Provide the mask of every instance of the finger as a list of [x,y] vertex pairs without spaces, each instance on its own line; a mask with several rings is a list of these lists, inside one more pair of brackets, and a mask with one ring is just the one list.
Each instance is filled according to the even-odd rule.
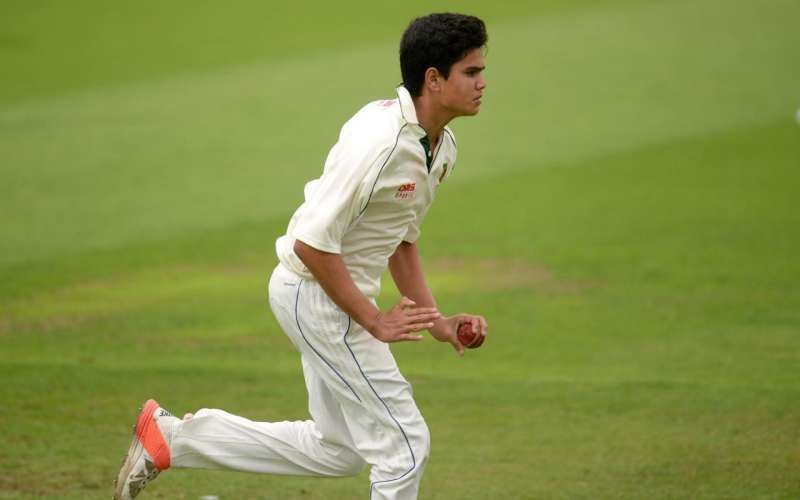
[[464,354],[464,346],[457,341],[454,341],[452,344],[454,348],[459,356],[463,356]]
[[399,334],[389,341],[391,342],[412,341],[421,341],[424,337],[420,335],[416,335],[405,333]]
[[398,304],[402,309],[406,309],[412,307],[413,307],[417,304],[415,302],[407,297],[403,296],[400,300]]
[[488,332],[488,324],[486,320],[483,316],[478,316],[480,322],[481,328],[481,332],[484,336],[489,333]]
[[437,312],[432,313],[416,314],[406,314],[407,321],[420,322],[429,322],[434,321],[441,318],[441,314]]
[[437,308],[433,307],[418,307],[412,306],[405,309],[407,316],[415,316],[419,315],[432,314],[441,315]]
[[482,334],[478,333],[476,334],[475,334],[472,340],[468,346],[466,347],[471,348],[475,348],[479,347],[483,340],[482,339],[484,338]]
[[423,323],[413,323],[406,325],[404,330],[407,332],[423,331],[433,327],[433,322],[425,322]]
[[477,335],[478,337],[481,333],[481,325],[479,317],[475,316],[473,316],[470,320],[472,327],[473,333]]

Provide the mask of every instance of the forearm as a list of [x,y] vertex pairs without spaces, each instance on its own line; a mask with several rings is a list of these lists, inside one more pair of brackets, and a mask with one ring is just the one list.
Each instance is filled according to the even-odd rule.
[[[419,306],[437,308],[434,297],[425,279],[417,246],[412,243],[402,242],[397,248],[389,260],[389,268],[394,281],[401,294],[411,299]],[[463,354],[465,345],[462,345],[458,337],[458,327],[463,323],[471,323],[475,335],[474,339],[467,347],[479,347],[487,335],[488,325],[482,316],[463,314],[457,314],[452,316],[441,316],[433,320],[428,329],[432,336],[440,341],[452,343],[459,355]]]
[[[438,307],[432,292],[426,281],[423,271],[421,261],[416,243],[401,242],[389,260],[389,268],[394,281],[401,294],[411,299],[418,305],[422,307]],[[444,331],[446,318],[442,317],[434,321],[434,326],[428,330],[436,338],[442,340],[446,335]]]
[[420,307],[436,307],[436,302],[424,276],[418,250],[415,243],[401,242],[389,260],[389,268],[393,279],[400,293],[416,302]]
[[372,332],[380,313],[376,306],[358,289],[345,265],[341,255],[318,250],[298,240],[294,246],[294,251],[322,287],[328,296],[348,315],[368,331]]

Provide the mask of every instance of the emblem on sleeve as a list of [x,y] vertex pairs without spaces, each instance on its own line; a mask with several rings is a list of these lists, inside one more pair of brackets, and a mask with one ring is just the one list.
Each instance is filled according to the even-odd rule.
[[395,198],[400,199],[413,199],[415,196],[416,183],[407,183],[400,186],[395,194]]

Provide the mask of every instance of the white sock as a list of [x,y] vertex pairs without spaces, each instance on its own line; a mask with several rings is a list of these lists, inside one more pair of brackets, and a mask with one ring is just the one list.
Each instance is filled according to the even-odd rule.
[[182,421],[182,420],[174,416],[163,408],[159,407],[155,412],[154,416],[161,432],[168,445],[171,445],[174,436],[178,430]]

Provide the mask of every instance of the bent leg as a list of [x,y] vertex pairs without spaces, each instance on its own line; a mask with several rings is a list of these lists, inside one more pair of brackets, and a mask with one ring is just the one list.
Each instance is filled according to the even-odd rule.
[[344,340],[350,354],[350,362],[357,367],[361,380],[358,385],[363,395],[365,406],[359,409],[348,406],[342,408],[348,423],[358,423],[350,429],[357,448],[371,466],[369,499],[373,500],[406,499],[417,499],[419,485],[430,451],[430,437],[429,430],[413,398],[411,387],[401,374],[387,344],[380,342],[356,324]]
[[309,410],[314,420],[274,422],[257,422],[217,409],[201,409],[191,419],[175,422],[172,432],[171,459],[173,467],[222,469],[261,473],[334,477],[355,475],[363,469],[365,462],[356,451],[340,406],[303,355],[303,369],[309,396]]
[[270,304],[281,326],[301,353],[309,396],[309,409],[313,420],[298,422],[255,422],[218,410],[200,410],[191,420],[180,423],[172,443],[173,463],[176,467],[220,468],[254,472],[324,476],[341,476],[357,473],[365,463],[371,464],[369,498],[373,500],[411,500],[417,498],[419,484],[430,449],[429,431],[413,399],[410,386],[400,373],[388,345],[379,341],[354,322],[335,305],[316,282],[303,280],[278,266],[270,283]]
[[[411,387],[401,374],[387,344],[379,341],[353,321],[330,300],[318,283],[283,276],[279,284],[292,292],[293,300],[288,304],[273,304],[273,310],[283,309],[285,314],[275,314],[287,318],[289,313],[294,316],[281,324],[303,354],[304,360],[311,365],[338,404],[344,419],[347,432],[356,450],[371,465],[369,497],[373,499],[416,499],[420,480],[429,454],[430,440],[428,428],[413,399]],[[333,435],[332,430],[341,430],[337,421],[334,429],[323,428],[328,421],[314,416],[324,435]]]
[[[284,286],[274,273],[270,283],[270,301],[273,311],[281,326],[300,351],[312,420],[275,422],[256,422],[216,409],[201,409],[192,418],[175,424],[171,446],[173,467],[182,467],[224,469],[262,473],[334,477],[353,475],[361,471],[366,463],[356,450],[338,398],[332,393],[327,379],[329,367],[318,362],[317,356],[300,338],[294,311],[297,289]],[[321,377],[320,370],[326,371]]]
[[261,473],[336,477],[357,474],[363,467],[364,463],[360,456],[345,446],[325,441],[317,430],[313,421],[256,422],[216,409],[202,409],[196,413],[192,419],[182,422],[176,430],[171,445],[173,467],[222,469]]

